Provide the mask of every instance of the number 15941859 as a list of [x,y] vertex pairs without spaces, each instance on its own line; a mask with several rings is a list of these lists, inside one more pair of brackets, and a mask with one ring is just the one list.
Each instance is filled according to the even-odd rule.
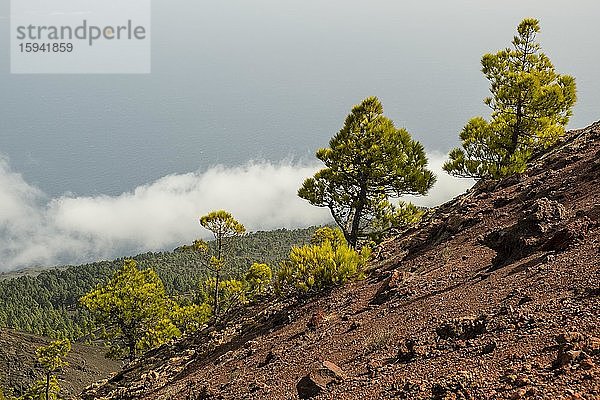
[[20,43],[19,48],[22,53],[71,53],[74,49],[73,43]]

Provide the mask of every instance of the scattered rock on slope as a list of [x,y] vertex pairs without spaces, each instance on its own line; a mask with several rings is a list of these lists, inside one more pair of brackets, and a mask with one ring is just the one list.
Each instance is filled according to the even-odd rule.
[[[439,399],[550,400],[597,399],[600,394],[600,285],[600,122],[586,129],[570,133],[570,139],[536,158],[526,172],[500,181],[481,181],[465,194],[433,210],[417,226],[402,232],[378,249],[370,278],[335,289],[303,302],[266,302],[249,308],[224,335],[216,336],[203,332],[157,350],[95,390],[93,398],[189,399],[201,392],[217,394],[224,399],[341,399],[400,399],[423,400]],[[167,361],[191,349],[196,351],[179,372],[169,368]],[[144,386],[142,376],[153,370],[163,371],[164,383]],[[322,360],[335,360],[343,369],[343,379],[323,370]],[[244,344],[252,339],[252,352],[248,352]],[[313,318],[320,309],[327,318]]]

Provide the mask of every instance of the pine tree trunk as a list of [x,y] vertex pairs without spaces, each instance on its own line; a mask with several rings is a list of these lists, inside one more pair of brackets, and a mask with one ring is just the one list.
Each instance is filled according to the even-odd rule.
[[[217,265],[216,275],[215,286],[213,294],[214,298],[213,303],[213,311],[215,319],[215,323],[219,317],[219,291],[220,275],[220,271],[221,265]],[[222,259],[222,237],[218,235],[217,240],[218,251],[217,252],[219,264]]]
[[[517,149],[518,145],[519,136],[520,136],[523,114],[521,101],[519,101],[517,105],[516,118],[516,122],[512,133],[510,150],[507,158],[510,159],[515,153]],[[507,159],[507,164],[509,161]]]
[[220,275],[220,271],[219,269],[216,273],[215,287],[214,292],[214,310],[215,322],[218,320],[219,316],[219,291]]
[[366,200],[367,190],[366,185],[363,184],[360,189],[358,205],[354,214],[352,222],[352,226],[348,241],[351,248],[356,249],[358,242],[358,237],[360,225],[360,220],[365,206]]
[[50,384],[51,374],[52,373],[48,372],[46,374],[46,379],[45,396],[45,400],[49,400],[49,394]]
[[131,339],[130,339],[128,344],[129,352],[129,360],[130,362],[134,361],[135,357],[135,340]]

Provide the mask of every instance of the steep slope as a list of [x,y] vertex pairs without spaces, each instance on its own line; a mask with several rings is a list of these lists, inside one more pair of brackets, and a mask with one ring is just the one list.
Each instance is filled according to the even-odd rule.
[[209,331],[156,350],[109,381],[84,392],[84,398],[197,399],[289,399],[313,397],[327,399],[600,399],[600,122],[588,128],[571,132],[570,139],[537,158],[526,173],[497,182],[481,182],[464,195],[434,210],[418,227],[402,233],[379,248],[370,278],[307,300],[289,304],[267,304],[255,306],[221,332]]
[[[5,394],[12,392],[17,396],[37,379],[41,377],[40,372],[36,367],[36,348],[50,344],[49,339],[10,330],[0,329],[0,386],[5,390]],[[70,365],[59,375],[59,379],[63,394],[72,396],[78,393],[84,388],[99,379],[106,378],[120,369],[121,363],[116,361],[108,360],[103,356],[106,352],[104,348],[77,344],[73,344],[72,349],[67,359]]]

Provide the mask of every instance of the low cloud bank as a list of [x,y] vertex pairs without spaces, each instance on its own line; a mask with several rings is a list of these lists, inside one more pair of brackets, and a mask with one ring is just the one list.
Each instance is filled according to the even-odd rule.
[[[227,209],[251,231],[303,227],[327,222],[331,219],[327,210],[314,207],[295,195],[304,178],[311,176],[320,166],[289,163],[252,162],[240,167],[214,167],[202,172],[167,176],[118,196],[73,197],[67,195],[52,199],[40,190],[26,182],[21,175],[12,170],[5,159],[0,159],[0,271],[43,265],[70,264],[135,254],[142,252],[170,249],[199,237],[207,237],[207,233],[199,226],[198,217],[214,209]],[[473,182],[455,179],[440,171],[444,156],[434,153],[430,158],[431,168],[438,174],[438,182],[427,197],[409,199],[417,204],[431,206],[442,203],[467,189]]]
[[429,169],[435,173],[437,180],[434,186],[429,192],[427,196],[407,196],[402,199],[408,201],[420,206],[431,207],[440,205],[462,193],[463,193],[474,185],[475,181],[471,179],[456,178],[443,171],[442,167],[447,158],[447,154],[439,152],[433,152],[428,154],[429,164]]

